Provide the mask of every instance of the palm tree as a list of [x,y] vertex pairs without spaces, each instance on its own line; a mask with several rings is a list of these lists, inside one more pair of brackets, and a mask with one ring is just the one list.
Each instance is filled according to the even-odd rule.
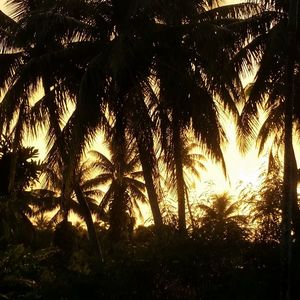
[[[139,149],[141,162],[152,211],[156,225],[162,224],[158,201],[157,191],[153,178],[155,174],[155,161],[153,147],[153,131],[157,131],[157,126],[161,120],[166,124],[160,127],[169,130],[162,130],[162,135],[167,136],[171,131],[176,149],[171,150],[170,142],[167,152],[176,152],[178,190],[181,229],[185,229],[184,197],[180,156],[180,136],[187,128],[192,116],[193,121],[192,126],[196,133],[207,146],[209,151],[218,159],[222,158],[220,147],[221,136],[215,103],[211,101],[216,93],[221,95],[228,108],[235,110],[231,97],[240,91],[239,80],[233,69],[227,68],[225,73],[214,67],[216,59],[222,65],[226,55],[231,56],[229,49],[235,46],[228,42],[231,33],[220,23],[234,23],[234,20],[225,20],[248,12],[255,5],[222,8],[207,10],[206,3],[175,1],[163,3],[159,1],[145,2],[131,2],[126,5],[116,1],[109,2],[94,3],[94,11],[91,15],[97,28],[92,32],[102,32],[102,35],[95,36],[88,44],[91,48],[99,50],[85,55],[85,60],[89,62],[81,82],[81,86],[73,123],[70,127],[72,144],[70,159],[66,173],[66,195],[70,192],[72,169],[78,161],[86,143],[93,135],[99,126],[103,129],[106,109],[121,123],[124,129],[129,128],[136,140]],[[154,90],[155,85],[160,88],[159,94]],[[212,47],[202,47],[208,42]],[[210,63],[206,60],[212,56]],[[154,112],[160,112],[154,117]]]
[[221,70],[215,66],[222,66],[225,59],[229,61],[236,48],[232,41],[231,31],[225,27],[232,22],[231,17],[235,18],[242,12],[247,15],[246,8],[242,6],[219,7],[212,9],[207,9],[206,2],[198,2],[190,1],[186,4],[180,1],[166,1],[158,11],[157,16],[162,28],[156,51],[155,73],[159,87],[159,102],[157,109],[160,122],[162,143],[166,159],[174,157],[178,206],[178,216],[179,230],[184,233],[186,229],[185,212],[185,200],[182,152],[186,133],[191,129],[202,144],[206,146],[208,154],[216,160],[221,162],[224,170],[225,168],[221,145],[225,140],[225,136],[218,118],[218,108],[216,97],[218,95],[226,108],[236,116],[237,112],[234,102],[242,94],[240,81],[237,73],[229,66]]
[[162,222],[158,201],[158,194],[154,178],[155,172],[155,159],[153,147],[153,124],[148,115],[148,108],[145,102],[145,94],[149,99],[154,96],[148,79],[151,74],[152,41],[153,29],[148,27],[152,16],[148,16],[149,7],[144,7],[142,3],[133,2],[125,6],[121,2],[113,1],[109,3],[91,3],[93,10],[89,17],[94,27],[89,31],[91,38],[86,41],[86,46],[94,50],[82,52],[79,45],[75,44],[73,50],[77,55],[80,50],[84,61],[88,62],[85,72],[82,76],[78,102],[70,128],[72,141],[76,144],[70,149],[74,150],[70,158],[69,168],[66,177],[66,195],[70,192],[71,177],[75,166],[84,150],[86,143],[93,138],[96,131],[99,127],[108,134],[109,130],[106,119],[107,108],[116,122],[121,146],[124,130],[131,134],[136,140],[143,169],[147,190],[155,224],[157,228],[161,228]]
[[[184,189],[186,201],[191,223],[193,229],[195,228],[195,224],[192,211],[191,206],[189,199],[189,195],[191,188],[195,188],[195,181],[200,179],[200,170],[205,170],[205,166],[202,161],[206,158],[202,154],[196,153],[200,146],[196,143],[191,141],[191,138],[186,137],[184,145],[182,149],[183,171]],[[161,158],[166,161],[168,164],[166,169],[163,169],[163,171],[166,175],[167,179],[164,179],[165,185],[169,190],[170,193],[176,195],[176,175],[175,161],[174,157],[167,159],[163,157]]]
[[[99,259],[103,261],[102,251],[92,217],[93,214],[99,218],[100,216],[98,206],[99,199],[103,195],[103,191],[99,189],[99,184],[97,179],[93,177],[93,170],[88,162],[81,163],[76,171],[76,175],[73,182],[74,185],[73,190],[74,191],[71,195],[69,201],[70,211],[74,213],[78,217],[85,222],[88,232],[89,238]],[[63,174],[58,167],[55,169],[47,167],[44,171],[44,183],[45,189],[37,191],[42,197],[44,205],[35,212],[37,213],[41,213],[59,208],[56,214],[52,217],[51,222],[56,224],[60,222],[63,224],[66,223],[64,216],[64,212],[61,205],[62,200],[62,188]]]
[[[1,92],[5,92],[4,98],[1,104],[1,129],[6,124],[6,130],[10,132],[10,127],[14,125],[14,148],[17,149],[28,129],[32,134],[37,134],[37,125],[44,126],[49,125],[49,145],[55,140],[60,145],[60,155],[65,157],[62,161],[66,161],[66,146],[61,137],[61,129],[63,117],[66,111],[68,101],[74,97],[75,92],[78,88],[78,80],[65,80],[69,77],[78,75],[78,69],[76,65],[66,60],[65,50],[67,44],[80,36],[86,26],[71,17],[72,9],[61,2],[46,1],[42,3],[34,1],[20,1],[10,0],[6,3],[12,7],[12,18],[1,13],[0,24],[1,28],[2,48],[1,60],[4,66],[1,70]],[[41,85],[45,96],[32,105],[31,98]],[[11,189],[14,184],[15,170],[14,163],[11,170]],[[67,18],[63,14],[65,9],[69,14]],[[11,122],[17,118],[16,124]]]
[[[128,227],[130,222],[129,217],[132,218],[137,212],[138,217],[142,217],[139,205],[139,202],[144,203],[149,202],[144,193],[145,189],[145,185],[142,179],[144,174],[140,170],[140,162],[139,157],[130,143],[125,142],[124,147],[120,153],[115,152],[121,149],[115,149],[113,144],[110,148],[111,159],[107,158],[104,154],[96,151],[90,151],[94,158],[93,166],[98,174],[94,179],[100,184],[109,186],[99,205],[101,216],[109,215],[108,216],[112,238],[116,240],[122,239],[122,236],[128,232]],[[120,160],[120,154],[122,155],[123,160]]]
[[237,57],[237,67],[246,66],[248,69],[253,62],[253,53],[255,53],[256,59],[259,65],[258,71],[248,99],[242,113],[240,131],[248,136],[247,140],[249,143],[249,137],[253,136],[253,126],[257,120],[258,113],[257,105],[261,104],[267,101],[267,107],[271,110],[271,114],[266,125],[273,127],[275,123],[282,125],[283,138],[284,144],[284,171],[282,207],[282,262],[283,276],[282,299],[290,299],[290,295],[291,245],[292,219],[294,228],[296,232],[296,240],[299,240],[299,209],[297,205],[296,190],[296,185],[297,167],[293,147],[293,120],[298,119],[298,112],[297,105],[295,100],[299,92],[296,84],[299,80],[299,72],[298,63],[299,57],[297,49],[298,42],[297,35],[299,6],[297,0],[292,0],[287,3],[278,1],[272,2],[266,1],[265,3],[267,10],[258,17],[260,28],[254,25],[256,32],[252,30],[252,39],[240,53]]
[[241,241],[246,235],[245,225],[247,220],[245,216],[239,214],[239,201],[232,202],[231,196],[225,193],[218,195],[213,195],[210,200],[212,201],[212,205],[207,205],[201,204],[198,206],[203,210],[204,214],[202,218],[201,224],[201,231],[204,237],[209,240],[220,241]]
[[[19,1],[11,0],[7,2],[13,9],[12,15],[13,19],[1,13],[1,35],[3,39],[2,48],[4,54],[2,58],[5,68],[1,70],[2,81],[1,89],[6,92],[1,105],[2,124],[6,122],[7,131],[10,131],[11,120],[17,118],[14,130],[14,149],[18,149],[20,142],[23,138],[25,130],[31,130],[32,134],[37,134],[36,126],[48,127],[49,147],[53,144],[59,151],[49,153],[48,165],[54,167],[57,162],[63,165],[57,167],[61,170],[65,168],[65,164],[68,160],[68,148],[62,133],[62,129],[64,121],[64,116],[68,109],[68,103],[78,95],[81,73],[82,61],[74,60],[69,52],[68,45],[72,42],[80,43],[83,39],[89,25],[81,20],[87,17],[77,13],[81,10],[85,13],[88,9],[85,1],[77,1],[77,4],[61,1],[45,1],[41,3],[37,1]],[[63,197],[61,204],[65,222],[67,223],[70,204],[70,197]],[[41,84],[44,94],[42,98],[32,105],[30,98]],[[10,188],[14,187],[16,157],[11,167]],[[77,198],[83,200],[79,186],[72,185],[73,190],[76,187]],[[100,259],[102,260],[100,251],[95,238],[94,240]]]

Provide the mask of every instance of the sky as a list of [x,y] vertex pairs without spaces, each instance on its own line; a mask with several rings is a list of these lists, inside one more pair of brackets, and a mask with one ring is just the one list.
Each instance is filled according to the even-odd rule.
[[[254,186],[259,184],[258,178],[262,171],[267,165],[267,157],[265,154],[258,158],[257,150],[254,144],[247,154],[243,155],[238,151],[238,147],[236,141],[236,137],[235,128],[230,117],[226,116],[223,119],[228,140],[228,144],[222,148],[223,150],[227,167],[227,171],[228,177],[225,179],[221,166],[212,162],[208,161],[205,163],[207,171],[202,171],[201,180],[198,180],[196,184],[196,194],[200,194],[212,184],[213,184],[215,192],[223,192],[224,190],[228,190],[234,194],[237,186],[250,184]],[[29,145],[37,147],[39,149],[41,157],[44,157],[46,153],[45,143],[42,141],[45,137],[45,133],[41,132],[39,136],[43,138],[35,139],[29,138],[27,142]],[[10,11],[4,6],[5,0],[0,0],[0,9],[7,13]],[[103,140],[100,136],[95,144],[96,145],[100,146]],[[229,3],[236,3],[240,0],[232,0],[225,2]],[[246,83],[251,81],[251,76],[245,79]],[[102,151],[101,147],[99,147],[95,150]]]
[[9,13],[9,10],[5,5],[6,0],[0,0],[0,10],[1,10],[5,13]]

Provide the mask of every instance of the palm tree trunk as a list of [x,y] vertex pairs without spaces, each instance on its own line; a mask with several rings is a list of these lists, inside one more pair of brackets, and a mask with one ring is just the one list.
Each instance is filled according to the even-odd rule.
[[178,207],[178,223],[179,231],[182,235],[186,233],[186,226],[185,203],[185,185],[183,172],[182,151],[182,143],[179,124],[178,119],[174,113],[172,122],[173,128],[172,127],[173,135],[173,147],[175,163],[175,170],[177,195]]
[[140,160],[141,162],[146,188],[152,213],[155,226],[157,230],[157,232],[160,232],[163,226],[163,223],[161,214],[159,206],[158,196],[153,179],[153,175],[152,168],[154,167],[149,160],[149,149],[148,152],[145,148],[143,141],[141,141],[138,137],[137,139],[138,147]]
[[[48,94],[49,99],[47,99],[47,107],[49,115],[49,120],[51,128],[54,130],[54,134],[57,142],[58,143],[59,151],[63,161],[64,162],[68,161],[65,146],[62,140],[61,135],[62,132],[58,121],[59,117],[55,108],[54,106],[53,108],[53,103],[50,96],[51,90],[50,88],[51,86],[49,82],[50,81],[45,78],[43,78],[43,85],[44,93],[47,97]],[[66,222],[68,221],[69,207],[70,204],[68,199],[65,199],[64,195],[63,194],[61,202],[61,206],[63,213],[63,218]],[[64,170],[64,166],[59,162],[61,170]],[[62,190],[64,190],[63,188],[62,186]]]
[[188,211],[190,216],[191,224],[191,226],[194,234],[196,228],[195,224],[194,215],[193,217],[192,209],[189,197],[187,185],[185,188],[185,193],[187,205]]
[[113,242],[117,242],[126,240],[128,238],[126,237],[127,225],[128,217],[126,213],[127,203],[128,200],[126,196],[126,192],[124,187],[122,183],[119,183],[119,184],[114,195],[114,198],[111,204],[110,209],[110,236]]
[[[81,194],[81,188],[79,191],[77,187],[75,192],[78,200],[80,204],[85,212],[86,217],[85,221],[88,229],[89,237],[92,243],[96,253],[101,264],[103,261],[103,257],[100,245],[89,209],[84,198]],[[48,109],[50,117],[50,122],[55,134],[56,139],[58,142],[59,151],[62,158],[63,162],[68,162],[68,155],[63,141],[61,135],[62,132],[58,121],[59,119],[55,109],[52,104],[53,103],[48,103]],[[63,195],[62,199],[63,217],[64,221],[68,222],[69,206],[70,204],[68,198],[67,200]],[[43,81],[43,86],[45,95],[49,95],[50,91],[50,85],[45,78]],[[62,164],[61,169],[64,170],[64,166]]]
[[147,192],[150,205],[155,227],[158,233],[160,232],[163,226],[163,222],[159,205],[159,195],[158,197],[159,180],[155,181],[155,177],[158,173],[158,169],[157,160],[155,156],[152,125],[152,121],[149,114],[149,110],[144,101],[144,95],[142,92],[139,97],[132,97],[133,105],[136,109],[132,109],[133,117],[132,115],[133,125],[133,134],[136,140],[138,149],[139,157],[143,171],[143,175]]
[[286,95],[285,100],[284,139],[284,178],[283,191],[282,214],[281,250],[281,266],[282,270],[281,279],[282,284],[281,291],[281,299],[290,300],[291,298],[291,272],[292,250],[292,235],[291,237],[292,223],[293,197],[293,161],[294,157],[293,142],[293,116],[295,92],[294,71],[295,55],[296,35],[297,13],[298,7],[297,0],[290,0],[289,3],[288,38],[288,55],[286,69]]
[[291,166],[291,181],[292,211],[292,219],[293,229],[295,233],[295,244],[299,244],[300,242],[300,212],[298,204],[297,193],[298,178],[297,172],[298,174],[297,167],[297,163],[295,155],[294,149],[292,149],[291,160],[290,162]]
[[[292,225],[291,223],[292,219],[293,195],[292,184],[292,169],[291,158],[293,150],[292,139],[292,121],[289,117],[289,113],[286,109],[285,124],[285,137],[284,170],[283,198],[282,205],[281,237],[281,251],[282,283],[282,291],[281,299],[289,300],[290,298],[291,267],[292,251],[291,233]],[[286,106],[289,106],[289,101],[290,100],[286,99]]]
[[297,164],[295,154],[293,150],[291,161],[291,165],[292,171],[291,179],[292,213],[292,226],[294,233],[293,237],[295,241],[292,246],[293,247],[292,251],[291,264],[291,294],[292,292],[291,299],[298,299],[300,294],[299,285],[300,287],[300,278],[298,273],[297,275],[297,270],[300,263],[300,259],[299,255],[300,251],[300,212],[298,204],[297,193],[297,185],[298,181],[297,174]]
[[[9,180],[8,191],[11,197],[12,201],[15,201],[17,197],[16,182],[16,176],[18,157],[18,152],[20,144],[20,134],[22,129],[21,125],[22,126],[24,116],[23,114],[19,116],[17,123],[15,127],[15,135],[14,137],[12,146],[13,154],[12,158],[9,172],[10,172],[9,176]],[[22,104],[20,108],[20,112],[24,110],[24,104]]]
[[80,186],[78,183],[75,183],[75,193],[78,201],[83,210],[85,223],[86,223],[89,236],[89,238],[96,251],[96,253],[102,264],[103,262],[103,255],[99,241],[95,228],[90,210],[88,205],[85,199]]
[[125,122],[122,108],[117,114],[112,139],[112,155],[115,156],[115,160],[118,164],[117,178],[116,182],[117,186],[116,191],[114,194],[114,198],[111,204],[110,211],[110,226],[111,236],[114,241],[117,241],[122,239],[124,235],[122,233],[124,232],[126,224],[126,211],[128,200],[126,193],[126,189],[124,183],[125,172],[126,158],[126,145],[125,126]]

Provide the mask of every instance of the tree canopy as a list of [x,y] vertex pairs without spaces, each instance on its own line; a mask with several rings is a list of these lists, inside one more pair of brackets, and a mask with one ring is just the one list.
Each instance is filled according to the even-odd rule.
[[[220,5],[219,1],[193,0],[131,0],[127,1],[59,0],[6,0],[10,14],[0,13],[0,173],[0,265],[5,267],[0,276],[6,283],[0,290],[0,298],[8,299],[33,298],[58,299],[80,299],[69,289],[78,279],[86,297],[91,284],[91,298],[141,299],[140,278],[145,269],[147,295],[148,299],[218,299],[224,294],[226,299],[253,299],[264,298],[297,299],[299,286],[300,212],[297,193],[298,169],[294,146],[299,129],[299,0],[279,1],[252,1],[231,5]],[[260,155],[269,146],[269,168],[259,189],[239,197],[228,193],[191,197],[190,188],[203,183],[201,174],[210,160],[216,162],[226,178],[227,170],[223,151],[227,141],[222,119],[224,113],[229,114],[237,132],[241,151],[245,152],[256,141]],[[26,145],[29,134],[38,137],[40,131],[47,132],[47,158],[39,163],[37,150]],[[248,291],[247,297],[230,283],[232,279],[255,285],[259,292]],[[139,226],[145,205],[151,215],[151,226]],[[244,88],[242,77],[252,72],[256,74],[249,88]],[[72,212],[84,224],[84,228],[75,226],[70,222]],[[105,141],[107,153],[95,141],[99,133]],[[270,293],[272,282],[278,283],[279,288]],[[267,116],[260,125],[260,110]],[[255,283],[255,271],[259,274],[259,283]],[[54,286],[59,290],[51,294],[50,289]],[[102,280],[103,284],[95,289],[96,283]],[[120,292],[111,285],[114,280]],[[90,274],[95,282],[86,280]]]

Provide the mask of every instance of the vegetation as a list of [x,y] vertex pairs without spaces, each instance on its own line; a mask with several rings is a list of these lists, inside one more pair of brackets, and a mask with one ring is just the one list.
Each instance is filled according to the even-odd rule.
[[[164,0],[95,1],[91,0],[6,0],[10,15],[0,12],[0,135],[0,299],[298,299],[300,295],[300,209],[297,193],[298,169],[293,143],[299,131],[299,5],[298,0],[280,1],[256,1],[222,6],[218,1]],[[237,130],[241,152],[256,142],[261,155],[265,150],[269,153],[269,169],[262,174],[262,186],[234,195],[214,192],[192,198],[191,191],[200,182],[208,161],[217,162],[226,177],[226,167],[223,150],[227,140],[221,116],[228,113]],[[36,148],[25,146],[29,135],[37,137],[41,131],[47,133],[47,157],[40,163]],[[255,72],[254,82],[246,89],[241,77]],[[145,209],[151,215],[149,225],[141,225]],[[107,149],[94,144],[100,134],[106,142]],[[262,109],[266,117],[261,124],[259,113]]]

